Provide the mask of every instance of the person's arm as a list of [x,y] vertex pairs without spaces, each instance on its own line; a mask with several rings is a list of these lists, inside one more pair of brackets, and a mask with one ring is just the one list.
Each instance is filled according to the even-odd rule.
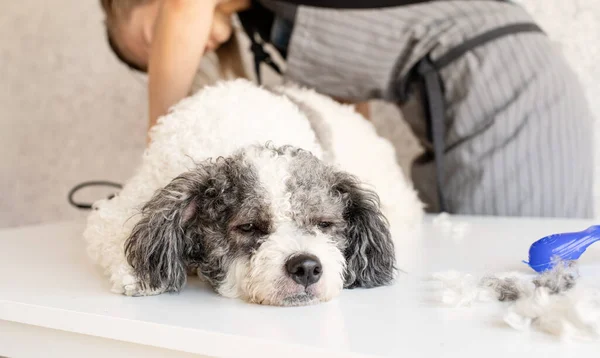
[[157,18],[150,51],[148,71],[149,79],[148,89],[149,103],[149,127],[154,126],[158,118],[166,113],[171,106],[187,96],[208,41],[213,19],[214,13],[218,0],[161,0],[160,10]]

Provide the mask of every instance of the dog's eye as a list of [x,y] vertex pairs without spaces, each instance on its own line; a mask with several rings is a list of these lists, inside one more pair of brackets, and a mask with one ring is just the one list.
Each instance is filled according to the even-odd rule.
[[255,225],[253,223],[250,223],[246,224],[240,225],[237,227],[239,231],[246,233],[251,233],[255,231],[256,229]]
[[318,222],[317,226],[321,229],[325,229],[330,228],[333,224],[333,223],[325,221],[320,221],[322,222]]

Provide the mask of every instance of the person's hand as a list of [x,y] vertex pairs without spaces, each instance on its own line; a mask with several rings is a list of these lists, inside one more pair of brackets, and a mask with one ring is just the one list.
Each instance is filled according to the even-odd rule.
[[233,32],[230,16],[222,12],[217,9],[214,15],[210,34],[206,45],[205,52],[212,51],[216,49],[230,38]]
[[214,15],[209,38],[206,46],[205,51],[213,51],[226,41],[232,36],[233,32],[231,21],[231,16],[235,13],[242,11],[250,7],[252,1],[248,0],[218,0]]

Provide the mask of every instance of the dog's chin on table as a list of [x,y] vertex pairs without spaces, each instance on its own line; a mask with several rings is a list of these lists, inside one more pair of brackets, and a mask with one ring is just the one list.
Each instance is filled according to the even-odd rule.
[[285,298],[282,302],[281,306],[300,306],[316,304],[320,302],[315,296],[308,293],[302,293],[304,294],[299,294]]

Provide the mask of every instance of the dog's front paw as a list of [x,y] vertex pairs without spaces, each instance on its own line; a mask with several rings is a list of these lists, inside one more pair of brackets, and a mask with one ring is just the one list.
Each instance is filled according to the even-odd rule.
[[142,288],[139,282],[134,283],[123,286],[123,294],[133,297],[151,296],[160,294],[164,292],[164,289],[148,289]]
[[152,289],[145,287],[141,283],[133,274],[127,273],[128,274],[118,275],[118,277],[113,277],[113,285],[111,291],[115,293],[122,294],[132,297],[136,297],[157,295],[163,293],[165,290],[160,288],[156,289]]

